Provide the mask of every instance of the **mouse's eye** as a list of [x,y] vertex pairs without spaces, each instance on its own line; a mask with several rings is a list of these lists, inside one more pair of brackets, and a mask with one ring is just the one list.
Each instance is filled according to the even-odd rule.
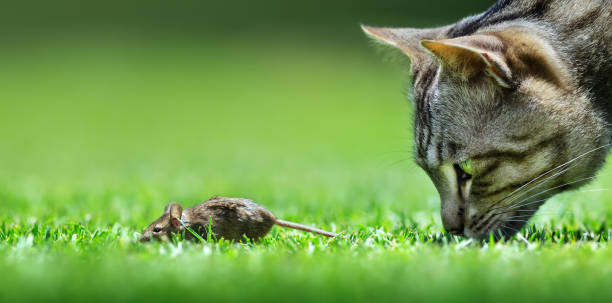
[[153,232],[157,233],[162,231],[162,228],[160,227],[155,227],[153,230]]

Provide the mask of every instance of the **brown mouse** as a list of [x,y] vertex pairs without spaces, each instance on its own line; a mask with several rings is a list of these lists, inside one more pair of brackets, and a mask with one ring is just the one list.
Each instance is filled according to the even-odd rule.
[[[206,240],[210,221],[210,228],[216,238],[223,238],[227,240],[245,242],[245,236],[249,239],[256,240],[265,236],[275,224],[277,225],[314,233],[329,237],[335,237],[337,234],[299,224],[278,219],[268,210],[248,199],[213,196],[209,200],[184,210],[180,204],[171,203],[166,206],[163,215],[144,230],[139,240],[144,241],[155,239],[159,240],[170,237],[174,233],[183,232],[187,226]],[[189,232],[185,232],[185,239],[192,239],[196,238]]]

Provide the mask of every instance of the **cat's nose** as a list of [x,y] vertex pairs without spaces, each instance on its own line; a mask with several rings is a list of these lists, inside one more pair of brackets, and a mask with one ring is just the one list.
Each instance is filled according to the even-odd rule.
[[455,229],[451,230],[447,230],[450,234],[460,236],[464,236],[463,229]]
[[441,211],[441,215],[444,228],[451,234],[455,235],[464,236],[464,209],[456,203],[447,203],[443,203]]
[[448,232],[453,235],[462,236],[464,236],[464,227],[463,223],[456,224],[450,225],[443,220],[444,224],[443,224],[447,232]]

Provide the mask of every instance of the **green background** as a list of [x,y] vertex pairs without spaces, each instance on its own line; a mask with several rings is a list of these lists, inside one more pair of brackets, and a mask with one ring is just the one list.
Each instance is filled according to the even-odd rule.
[[[376,48],[361,32],[359,24],[425,27],[443,25],[485,10],[493,1],[114,1],[23,1],[3,4],[0,14],[0,273],[1,302],[34,301],[275,301],[519,301],[553,299],[570,302],[584,297],[602,301],[611,298],[612,252],[608,246],[611,232],[612,200],[609,164],[594,183],[585,188],[553,198],[523,232],[532,244],[528,245],[516,239],[501,243],[467,244],[464,239],[444,234],[440,219],[438,194],[425,174],[411,161],[412,113],[405,92],[408,83],[407,62],[393,52]],[[214,195],[247,197],[261,203],[279,217],[345,233],[347,239],[331,240],[275,227],[265,240],[245,245],[226,243],[136,243],[137,234],[162,212],[164,205],[173,200],[189,207]]]

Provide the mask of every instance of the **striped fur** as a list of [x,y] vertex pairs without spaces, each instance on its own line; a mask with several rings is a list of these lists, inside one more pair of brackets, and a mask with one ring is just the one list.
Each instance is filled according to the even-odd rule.
[[[441,214],[445,228],[450,232],[481,239],[492,233],[509,236],[516,232],[546,199],[565,190],[576,188],[588,182],[603,165],[612,137],[612,0],[500,0],[485,12],[444,27],[429,29],[362,27],[368,34],[381,42],[398,48],[411,58],[412,86],[412,101],[414,106],[415,160],[429,174],[441,197]],[[456,164],[472,158],[473,174],[468,180],[461,178],[462,172]]]

